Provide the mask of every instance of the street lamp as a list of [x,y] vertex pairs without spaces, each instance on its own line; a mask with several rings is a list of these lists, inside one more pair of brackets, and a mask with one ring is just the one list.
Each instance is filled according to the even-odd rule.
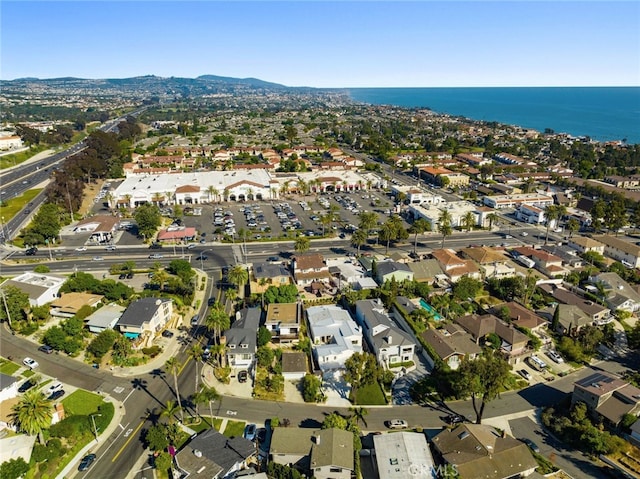
[[94,431],[96,442],[99,442],[98,438],[98,434],[94,418],[96,416],[100,417],[103,415],[99,414],[93,414],[91,415],[90,415],[94,430]]

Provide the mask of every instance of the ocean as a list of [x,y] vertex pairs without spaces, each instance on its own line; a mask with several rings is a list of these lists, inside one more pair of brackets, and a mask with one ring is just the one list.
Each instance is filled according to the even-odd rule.
[[348,88],[350,97],[355,101],[378,105],[393,105],[403,107],[426,107],[435,112],[464,117],[475,120],[491,121],[533,129],[542,132],[547,129],[576,136],[587,136],[599,141],[626,140],[629,144],[640,143],[640,87],[504,87],[470,88]]

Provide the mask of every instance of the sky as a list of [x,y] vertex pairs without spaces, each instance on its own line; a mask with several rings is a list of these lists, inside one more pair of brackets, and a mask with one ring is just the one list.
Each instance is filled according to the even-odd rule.
[[636,0],[618,1],[456,1],[290,1],[112,1],[100,0],[56,1],[0,1],[0,79],[73,77],[90,78],[121,78],[144,75],[194,77],[207,74],[243,78],[252,77],[289,86],[352,88],[360,87],[565,86],[640,86],[640,2]]

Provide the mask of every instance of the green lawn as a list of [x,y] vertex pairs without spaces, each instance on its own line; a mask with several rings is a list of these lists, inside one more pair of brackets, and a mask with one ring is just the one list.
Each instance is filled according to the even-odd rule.
[[19,165],[21,163],[29,159],[39,153],[47,149],[47,146],[43,145],[38,146],[34,146],[27,150],[7,155],[1,156],[0,159],[0,169],[3,169]]
[[5,360],[4,359],[1,365],[0,363],[0,373],[10,376],[12,376],[20,367],[19,365],[11,361]]
[[234,437],[242,437],[244,432],[245,425],[246,423],[242,421],[228,421],[223,434],[229,438]]
[[383,391],[378,383],[373,383],[362,387],[355,391],[355,399],[354,403],[358,405],[386,405],[387,403]]
[[32,201],[34,197],[42,191],[42,189],[32,189],[27,191],[22,195],[2,202],[0,205],[0,217],[4,218],[5,222],[10,220],[30,202]]
[[99,406],[103,403],[103,398],[99,395],[82,390],[76,390],[76,391],[63,400],[62,402],[66,412],[71,415],[89,415],[97,412]]
[[[203,416],[201,421],[196,424],[189,424],[188,427],[193,430],[197,433],[199,433],[206,430],[211,429],[211,420],[208,416]],[[213,418],[213,428],[220,432],[222,422],[222,419],[218,418]]]

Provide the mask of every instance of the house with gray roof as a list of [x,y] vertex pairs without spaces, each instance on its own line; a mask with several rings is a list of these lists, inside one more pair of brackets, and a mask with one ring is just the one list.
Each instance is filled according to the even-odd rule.
[[[445,325],[442,329],[428,329],[419,334],[438,357],[442,361],[448,365],[450,369],[456,370],[464,359],[472,360],[479,356],[482,352],[482,348],[474,341],[473,337],[469,334],[460,326],[454,323],[450,323]],[[435,364],[435,358],[431,358],[428,349],[426,351],[432,365]]]
[[267,281],[269,285],[278,286],[290,284],[292,280],[289,270],[282,264],[264,263],[255,263],[253,266],[253,274],[258,284],[263,279]]
[[374,354],[380,364],[387,368],[392,368],[397,364],[413,361],[416,345],[415,340],[392,321],[379,298],[373,299],[360,300],[356,302],[356,320],[362,328],[363,334],[368,344],[369,348]]
[[255,356],[257,349],[257,333],[261,317],[261,309],[258,307],[244,308],[236,313],[235,319],[230,328],[223,332],[225,346],[227,363],[233,370],[245,369],[251,372],[255,362]]
[[640,246],[616,236],[606,235],[599,235],[592,238],[604,245],[604,255],[622,263],[627,267],[636,268],[640,267]]
[[413,273],[407,264],[394,261],[383,261],[377,263],[376,281],[381,285],[393,278],[398,282],[406,280],[413,281]]
[[308,428],[275,428],[272,436],[270,450],[270,457],[272,461],[279,464],[292,466],[311,477],[318,479],[350,479],[354,469],[353,433],[334,428],[320,430]]
[[250,459],[256,455],[256,448],[254,443],[241,437],[228,438],[214,429],[209,429],[195,437],[180,450],[174,458],[175,469],[180,479],[185,479],[189,477],[194,477],[212,479],[223,479],[235,477],[236,473],[246,468]]
[[119,330],[127,337],[132,338],[137,338],[142,335],[153,335],[161,331],[170,320],[173,310],[173,305],[172,300],[165,298],[159,298],[149,297],[139,299],[130,304],[118,321],[116,325]]
[[593,283],[602,283],[606,292],[605,303],[614,313],[618,309],[634,313],[640,310],[640,294],[625,281],[615,272],[609,273],[601,273],[591,279]]
[[553,316],[558,315],[558,324],[555,330],[560,334],[571,336],[576,336],[580,331],[584,327],[593,323],[592,318],[583,311],[578,306],[569,304],[561,304],[556,305],[556,311]]
[[355,353],[362,353],[362,333],[360,328],[351,317],[348,311],[336,305],[322,305],[306,308],[309,335],[312,342],[313,353],[321,370],[325,372],[332,370],[344,370],[345,361]]
[[18,381],[15,377],[0,373],[0,402],[9,399],[16,397],[18,394]]
[[126,308],[115,303],[110,303],[98,309],[85,319],[85,322],[90,332],[99,333],[107,329],[113,329],[124,312]]
[[413,273],[414,277],[414,281],[433,283],[440,279],[447,278],[437,260],[432,258],[414,262],[407,264]]
[[576,306],[589,316],[593,322],[605,320],[605,319],[610,317],[611,311],[608,307],[603,306],[593,301],[578,295],[554,284],[547,284],[539,284],[539,288],[549,294],[559,302]]
[[413,432],[404,431],[391,434],[373,435],[373,441],[375,452],[375,458],[379,479],[436,479],[437,477],[434,461],[424,434]]
[[482,424],[463,424],[453,429],[445,429],[434,437],[432,442],[435,455],[444,463],[454,467],[460,479],[501,479],[526,477],[533,474],[538,464],[526,444],[490,426]]

